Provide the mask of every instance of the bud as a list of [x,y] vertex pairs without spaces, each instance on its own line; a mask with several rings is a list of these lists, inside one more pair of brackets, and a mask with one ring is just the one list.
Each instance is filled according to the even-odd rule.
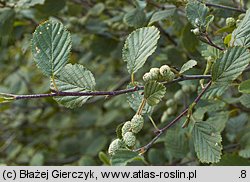
[[124,134],[126,133],[130,131],[131,131],[131,123],[132,122],[128,121],[127,122],[126,121],[122,127],[122,136],[126,135]]
[[134,146],[136,142],[136,138],[134,134],[131,132],[127,132],[127,134],[126,132],[123,138],[123,139],[125,143],[128,147],[133,147]]
[[199,18],[196,18],[195,21],[195,23],[198,27],[199,25]]
[[199,28],[194,28],[196,29],[191,29],[191,33],[192,32],[196,35],[200,35],[200,31]]
[[232,17],[230,17],[226,19],[226,24],[228,27],[232,27],[236,25],[236,22],[234,18]]
[[207,61],[211,61],[210,62],[214,61],[213,57],[212,56],[208,56],[207,59]]
[[238,27],[242,21],[243,20],[237,20],[236,23],[236,27]]
[[241,13],[238,17],[238,20],[243,20],[243,18],[244,18],[246,14],[244,12],[242,15]]
[[122,140],[118,139],[114,139],[116,140],[112,141],[109,147],[108,151],[109,155],[114,155],[118,149],[119,150],[122,146],[123,144]]
[[138,114],[134,115],[134,116],[131,121],[131,126],[132,132],[136,134],[137,133],[143,128],[144,120],[142,116],[141,115],[137,115]]

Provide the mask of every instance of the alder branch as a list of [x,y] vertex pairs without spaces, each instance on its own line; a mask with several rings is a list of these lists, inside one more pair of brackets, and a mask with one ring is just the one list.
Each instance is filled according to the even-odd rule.
[[[158,133],[148,144],[140,148],[133,150],[136,152],[140,151],[144,153],[145,152],[159,139],[161,135],[165,132],[175,124],[184,116],[188,113],[189,107],[186,108],[186,109],[173,120],[164,127],[163,128],[156,131],[156,133]],[[201,92],[196,98],[194,101],[194,103],[198,103],[199,102],[201,98],[210,86],[211,86],[212,82],[211,79]]]
[[[0,93],[0,97],[1,95],[7,97],[8,97],[11,99],[17,100],[28,99],[45,98],[49,97],[68,96],[115,96],[124,94],[138,91],[139,90],[143,90],[144,88],[144,86],[135,86],[135,87],[128,89],[119,90],[109,91],[97,91],[77,92],[57,92],[55,91],[51,93],[41,94],[36,94],[20,95],[4,93]],[[173,80],[173,81],[166,83],[163,82],[163,84],[167,85],[182,81],[188,80],[211,79],[211,75],[183,75],[183,76]]]

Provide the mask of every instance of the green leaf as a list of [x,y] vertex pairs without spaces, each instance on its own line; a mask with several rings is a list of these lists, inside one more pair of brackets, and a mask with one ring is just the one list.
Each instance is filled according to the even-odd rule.
[[2,93],[0,93],[0,104],[3,103],[7,103],[15,100],[15,97],[8,94]]
[[85,155],[92,156],[96,156],[96,154],[106,146],[108,141],[107,142],[107,137],[106,139],[105,135],[98,135],[100,136],[95,136],[91,141],[91,143],[89,143],[87,149],[86,147]]
[[[61,71],[59,76],[56,77],[55,82],[56,85],[59,91],[64,92],[80,92],[93,91],[95,88],[95,80],[92,73],[83,66],[78,64],[73,65],[71,64],[67,64]],[[66,107],[71,108],[80,107],[92,96],[64,96],[62,97],[54,97],[55,100]],[[51,88],[54,89],[55,91],[55,88]]]
[[237,45],[246,47],[250,47],[250,10],[248,10],[244,18],[239,25],[233,32],[232,34],[231,45],[233,46],[237,46]]
[[225,103],[221,103],[221,101],[217,101],[215,102],[213,101],[212,103],[208,103],[204,106],[202,107],[198,107],[192,115],[194,117],[190,118],[195,122],[197,120],[203,120],[204,117],[206,113],[217,113],[217,112],[222,110],[225,106]]
[[53,15],[57,15],[59,12],[60,11],[64,8],[66,4],[66,0],[45,0],[45,3],[41,5],[36,5],[36,9],[37,9],[40,16],[46,18]]
[[104,165],[108,165],[109,167],[110,163],[110,160],[108,156],[108,155],[101,151],[98,153],[99,160],[100,159],[103,163]]
[[205,93],[202,97],[202,99],[212,99],[216,97],[219,97],[225,93],[229,87],[228,85],[219,84],[217,83],[213,83],[211,86]]
[[44,4],[45,0],[19,0],[16,5],[16,7],[19,7],[24,8],[22,7],[28,8],[34,6],[38,4]]
[[226,128],[226,135],[229,141],[233,142],[237,137],[237,135],[241,135],[243,130],[246,128],[246,124],[248,121],[248,115],[246,113],[242,112],[241,114],[235,117],[231,117],[227,123]]
[[121,150],[117,151],[112,157],[111,160],[111,165],[114,166],[125,166],[129,163],[135,160],[141,160],[142,158],[142,157],[138,155],[138,153],[130,151],[131,150]]
[[150,164],[150,165],[154,166],[155,165],[164,165],[166,160],[167,160],[165,156],[163,151],[162,150],[158,148],[152,148],[154,147],[150,148],[147,152],[147,159]]
[[53,21],[46,21],[37,27],[33,35],[32,44],[32,51],[34,59],[37,65],[42,71],[46,76],[53,76],[55,75],[67,64],[71,47],[71,39],[70,34],[61,23]]
[[74,165],[83,166],[92,166],[96,164],[96,161],[92,158],[89,156],[85,155],[81,157],[77,162],[78,163]]
[[195,150],[199,159],[202,163],[214,163],[219,162],[222,153],[221,152],[222,148],[221,143],[222,139],[220,134],[214,129],[212,125],[207,122],[196,122],[194,125],[192,132],[194,143]]
[[175,12],[176,11],[176,7],[174,5],[173,7],[169,7],[169,8],[165,10],[157,11],[154,13],[150,19],[149,24],[150,25],[154,23],[165,19],[172,16]]
[[250,94],[244,94],[240,97],[240,101],[242,105],[248,108],[250,108]]
[[240,84],[238,89],[240,93],[241,92],[246,94],[250,94],[250,80],[247,80],[245,81]]
[[125,14],[124,18],[124,22],[128,25],[132,27],[135,27],[136,28],[144,26],[146,21],[146,14],[145,14],[143,9],[137,8]]
[[222,158],[219,163],[214,164],[214,166],[249,166],[250,164],[250,162],[247,160],[241,157],[236,154],[226,154],[222,156]]
[[160,36],[159,33],[160,33],[158,29],[156,27],[152,26],[153,27],[146,27],[138,29],[134,31],[128,36],[126,40],[123,48],[122,55],[124,61],[127,62],[127,68],[129,73],[131,74],[137,72],[144,64],[149,56],[152,55],[155,50],[157,46],[157,42]]
[[166,133],[165,140],[165,146],[168,151],[169,154],[175,158],[180,159],[184,158],[189,152],[188,138],[184,132],[178,128],[173,128],[175,129],[171,129]]
[[222,55],[222,51],[219,50],[211,46],[205,45],[206,47],[206,49],[201,52],[203,57],[206,57],[207,60],[209,57],[213,59],[214,60],[215,60],[221,57]]
[[162,96],[163,98],[166,92],[166,89],[164,85],[155,81],[150,81],[152,82],[147,82],[145,86],[144,93],[144,97],[147,101],[148,105],[151,106],[158,104],[162,98]]
[[141,0],[135,0],[134,3],[137,8],[139,8],[144,9],[147,5],[147,1]]
[[0,33],[1,37],[0,40],[1,42],[1,38],[6,36],[10,34],[13,28],[13,24],[15,16],[15,13],[14,9],[7,8],[3,8],[1,9],[0,7]]
[[189,52],[194,52],[196,51],[198,46],[199,46],[199,39],[198,41],[197,36],[193,35],[195,34],[191,32],[192,26],[189,22],[183,29],[181,36],[181,41],[185,49]]
[[214,113],[213,111],[213,116],[209,117],[206,121],[207,122],[209,122],[214,128],[217,132],[221,133],[224,129],[229,118],[229,112],[224,112]]
[[[232,33],[235,28],[236,27],[232,27],[226,26],[221,28],[215,32],[216,35],[219,34],[227,32],[228,33]],[[227,44],[230,45],[230,42]],[[230,36],[230,40],[231,42],[231,38]],[[228,34],[231,35],[232,37],[232,34]]]
[[229,82],[229,83],[236,79],[238,76],[242,74],[242,73],[249,63],[250,59],[250,54],[248,50],[246,48],[242,47],[232,47],[234,48],[229,48],[224,54],[220,60],[219,58],[213,66],[212,71],[212,80],[215,82]]
[[40,152],[39,152],[34,155],[33,156],[30,161],[30,165],[33,166],[39,166],[43,165],[44,161],[44,155]]
[[208,31],[209,25],[213,22],[214,18],[214,15],[210,15],[206,17],[205,26],[206,27],[206,31]]
[[180,74],[182,74],[192,68],[197,65],[197,61],[193,60],[190,60],[187,62],[181,67]]
[[[127,100],[131,108],[132,108],[136,113],[144,97],[143,94],[143,90],[139,90],[141,91],[137,91],[132,93],[127,93]],[[154,107],[149,106],[147,102],[142,111],[142,114],[147,114],[151,112],[152,112],[153,108]],[[135,86],[131,84],[130,83],[127,87],[127,88],[131,88]]]
[[228,34],[224,39],[224,44],[228,46],[229,47],[230,46],[230,42],[232,37],[232,34]]
[[203,4],[197,1],[189,1],[189,2],[186,7],[186,14],[188,19],[191,23],[193,26],[197,27],[197,22],[201,27],[205,27],[207,23],[207,19],[206,19],[209,9]]
[[105,5],[102,3],[97,3],[88,11],[88,15],[96,16],[100,16],[101,14],[105,9]]
[[250,146],[247,146],[246,148],[239,151],[239,156],[243,157],[244,158],[250,158]]

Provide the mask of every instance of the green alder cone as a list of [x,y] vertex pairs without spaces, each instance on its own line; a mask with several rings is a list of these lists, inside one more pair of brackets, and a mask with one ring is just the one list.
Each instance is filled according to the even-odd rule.
[[234,18],[232,17],[230,17],[226,19],[226,24],[228,27],[232,27],[236,25],[236,22]]
[[151,68],[149,74],[150,72],[152,80],[158,80],[160,76],[160,69],[158,68]]
[[168,65],[164,65],[160,67],[160,73],[162,76],[166,76],[170,73],[168,72],[171,72],[171,69]]
[[191,85],[183,85],[182,87],[182,91],[185,93],[189,93],[192,92],[192,88]]
[[175,77],[175,75],[171,70],[171,69],[168,65],[164,65],[160,67],[160,75],[161,75],[163,80],[168,82],[172,81]]
[[165,80],[165,81],[169,82],[174,80],[175,76],[175,74],[171,71],[168,76],[164,78]]
[[146,82],[153,80],[152,74],[148,72],[149,73],[145,73],[143,76],[143,80]]
[[143,117],[141,115],[137,115],[137,114],[132,118],[131,123],[131,131],[136,134],[136,133],[140,132],[143,127],[144,121]]
[[176,105],[175,101],[173,100],[175,99],[170,99],[166,101],[166,106],[169,107]]
[[201,34],[200,29],[198,28],[194,28],[196,29],[192,29],[191,31],[194,35],[198,35],[197,36]]
[[179,101],[183,98],[183,94],[184,94],[182,90],[178,90],[174,95],[174,99],[178,101]]
[[175,114],[176,110],[175,108],[171,107],[169,107],[166,111],[166,112],[168,115],[172,115]]
[[125,122],[122,128],[122,135],[123,137],[126,133],[131,131],[131,123],[132,122],[128,121],[126,122]]
[[118,139],[114,139],[116,140],[112,141],[109,147],[108,152],[110,155],[114,155],[116,152],[117,151],[121,148],[122,148],[123,144],[122,140]]
[[123,138],[123,139],[125,143],[128,147],[133,147],[134,146],[136,142],[136,138],[134,134],[135,133],[129,132],[127,132],[127,134],[126,132]]
[[164,111],[161,117],[161,123],[166,122],[169,117],[169,114],[168,116],[167,111]]

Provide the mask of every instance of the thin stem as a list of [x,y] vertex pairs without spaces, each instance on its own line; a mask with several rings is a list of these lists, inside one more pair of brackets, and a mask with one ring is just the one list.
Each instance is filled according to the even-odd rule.
[[164,9],[164,6],[162,6],[159,4],[150,0],[147,0],[147,3],[152,5],[153,6],[154,6],[160,9]]
[[[142,86],[135,86],[135,87],[128,89],[119,90],[111,91],[97,91],[77,92],[60,92],[54,91],[53,93],[39,94],[35,94],[21,95],[4,93],[0,93],[0,97],[1,96],[11,97],[16,100],[27,99],[45,98],[49,97],[66,96],[115,96],[128,93],[135,92],[139,90],[143,90],[145,88]],[[165,83],[163,82],[166,86],[177,82],[188,80],[210,79],[211,79],[211,75],[184,75],[181,77],[173,80],[173,81]]]
[[131,82],[134,86],[135,85],[134,82],[134,73],[132,73],[131,76]]
[[210,38],[206,32],[204,35],[206,39],[207,42],[205,42],[212,46],[216,48],[217,49],[218,49],[222,51],[224,51],[224,48],[222,48],[218,46],[214,43],[213,42]]
[[[229,7],[229,6],[222,5],[211,3],[209,3],[205,2],[204,4],[209,7],[212,7],[222,9],[234,11],[242,13],[246,13],[246,10],[245,9],[241,9],[233,7]],[[147,2],[152,5],[160,9],[165,9],[165,7],[161,5],[151,1],[152,0],[148,0]],[[202,2],[204,1],[198,0],[199,2],[204,3]]]
[[159,131],[159,129],[155,123],[153,119],[149,114],[148,117],[150,120],[152,124],[156,130],[157,131]]
[[170,82],[163,82],[161,83],[165,85],[165,86],[175,83],[187,80],[191,80],[204,79],[211,79],[211,75],[182,75],[181,77],[177,78]]
[[57,86],[55,82],[55,76],[53,74],[51,78],[53,86],[58,93],[58,89]]
[[144,107],[146,103],[146,99],[144,98],[143,98],[141,103],[138,109],[137,114],[137,115],[141,115]]
[[[154,144],[157,139],[159,139],[161,135],[176,123],[185,115],[186,115],[189,109],[189,107],[186,108],[186,109],[173,120],[171,122],[161,129],[155,132],[158,133],[148,144],[140,148],[133,150],[136,151],[141,151],[145,152],[146,151]],[[211,86],[212,82],[213,81],[209,81],[208,83],[201,92],[196,98],[193,103],[198,103],[201,98],[210,86]]]
[[210,3],[205,3],[206,6],[211,7],[223,9],[234,11],[242,13],[246,13],[246,10],[232,7],[227,6],[223,5],[216,4]]

